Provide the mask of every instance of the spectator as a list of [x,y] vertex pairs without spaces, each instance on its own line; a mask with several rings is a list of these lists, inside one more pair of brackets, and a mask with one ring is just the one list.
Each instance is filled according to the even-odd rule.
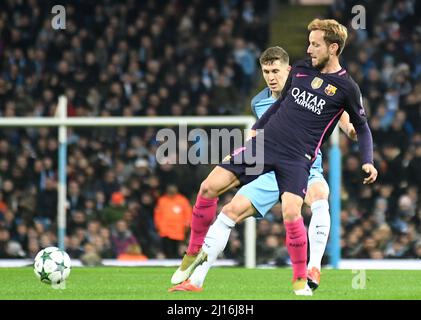
[[115,225],[111,233],[111,242],[114,254],[117,259],[120,255],[125,254],[132,252],[134,246],[139,247],[140,251],[140,247],[135,237],[132,233],[128,228],[127,223],[123,220],[118,220]]
[[7,250],[8,244],[10,240],[10,234],[8,230],[4,228],[0,228],[0,258],[10,258],[10,257]]
[[408,232],[410,220],[415,216],[415,205],[412,201],[410,197],[406,195],[402,195],[399,199],[398,204],[396,215],[392,218],[391,225],[397,233],[404,233]]
[[99,212],[100,219],[106,224],[109,225],[114,223],[118,220],[123,218],[124,212],[126,211],[125,198],[122,192],[120,191],[116,191],[111,194],[110,205],[111,206],[106,206],[104,209]]
[[86,243],[84,247],[84,253],[80,256],[80,260],[84,266],[97,266],[102,265],[101,257],[98,253],[94,244],[90,243]]
[[70,236],[68,245],[66,247],[66,251],[72,259],[79,259],[82,255],[84,252],[82,247],[81,240],[75,235],[71,235],[73,236]]
[[57,182],[50,178],[46,178],[45,188],[39,192],[37,201],[36,216],[40,218],[44,219],[50,223],[56,219],[57,213]]
[[80,189],[78,183],[75,181],[70,181],[69,184],[67,200],[69,204],[69,209],[71,216],[76,210],[80,210],[84,208],[84,203],[85,199],[84,198],[80,193]]
[[178,192],[177,186],[171,184],[167,186],[166,193],[159,198],[155,210],[154,219],[157,230],[161,238],[163,251],[167,258],[178,258],[179,256],[178,248],[182,242],[186,239],[186,234],[190,225],[190,223],[192,212],[192,208],[187,198]]
[[67,229],[69,234],[73,234],[76,233],[76,230],[79,229],[85,230],[87,226],[86,216],[84,212],[82,211],[76,211],[70,218],[68,223],[68,227]]
[[117,256],[118,260],[125,261],[142,261],[147,260],[147,258],[144,254],[143,256],[140,246],[136,244],[132,244],[130,245],[129,245],[125,252]]
[[11,240],[7,243],[6,252],[7,256],[8,256],[13,259],[21,259],[26,257],[25,251],[22,248],[22,247],[19,242]]
[[114,253],[113,253],[110,241],[108,239],[104,239],[101,235],[100,235],[93,237],[90,242],[91,244],[92,242],[95,247],[95,249],[101,258],[106,259],[110,259],[114,258]]
[[419,240],[415,243],[414,248],[414,255],[417,259],[421,259],[421,240]]

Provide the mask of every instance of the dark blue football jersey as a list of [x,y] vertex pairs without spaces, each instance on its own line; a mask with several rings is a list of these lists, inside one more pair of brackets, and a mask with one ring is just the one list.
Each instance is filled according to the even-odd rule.
[[283,158],[297,160],[306,158],[314,161],[321,146],[331,134],[344,110],[349,113],[351,122],[355,127],[365,125],[367,121],[365,112],[362,103],[362,97],[359,87],[344,68],[335,73],[320,73],[318,69],[311,66],[310,61],[302,60],[293,65],[281,96],[263,116],[255,124],[254,129],[264,129],[265,143],[276,147],[276,153]]

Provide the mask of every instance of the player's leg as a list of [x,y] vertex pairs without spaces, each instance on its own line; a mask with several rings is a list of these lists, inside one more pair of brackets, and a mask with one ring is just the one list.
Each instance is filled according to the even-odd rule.
[[329,187],[323,175],[321,156],[320,154],[311,168],[310,173],[305,201],[306,204],[310,206],[312,214],[308,230],[310,259],[307,267],[308,271],[308,282],[310,287],[314,290],[318,287],[320,280],[321,263],[326,247],[329,235],[330,227],[330,223],[329,204],[328,200],[329,196]]
[[[196,256],[200,250],[205,236],[216,215],[218,196],[228,190],[238,185],[239,183],[232,172],[228,171],[221,167],[217,166],[211,172],[205,180],[201,184],[193,210],[191,224],[191,228],[189,244],[187,250],[187,256]],[[221,180],[221,176],[230,175],[225,179],[229,182],[224,186],[219,183],[225,183]]]
[[[256,139],[252,139],[246,143],[246,146],[239,152],[234,151],[226,162],[225,160],[213,170],[205,181],[201,185],[193,211],[191,226],[191,232],[190,239],[185,258],[189,261],[193,259],[198,253],[203,243],[204,238],[211,224],[215,218],[217,207],[218,196],[231,188],[236,186],[240,183],[239,179],[232,179],[231,183],[219,188],[213,188],[214,182],[218,183],[221,171],[227,171],[243,180],[242,183],[245,184],[257,178],[257,176],[244,177],[246,165],[243,158],[245,150],[248,152],[256,149]],[[234,164],[242,164],[240,165],[232,165]]]
[[312,295],[312,292],[307,283],[307,234],[301,214],[301,210],[304,200],[309,172],[309,166],[292,163],[285,161],[279,165],[276,171],[276,176],[281,196],[282,210],[286,232],[286,245],[291,260],[293,271],[293,290],[296,295]]
[[182,274],[177,270],[173,277],[172,282],[175,277],[177,282],[182,279],[182,282],[169,289],[169,292],[180,291],[200,291],[209,270],[216,260],[219,254],[222,253],[226,246],[232,229],[238,221],[254,214],[255,210],[251,203],[248,199],[241,195],[236,194],[229,204],[225,205],[215,221],[210,227],[205,237],[203,247],[197,255],[195,261],[191,265],[190,274]]
[[[258,178],[260,175],[272,170],[271,167],[263,164],[263,159],[257,160],[252,164],[248,164],[247,160],[249,153],[256,155],[257,144],[257,140],[254,138],[246,142],[245,146],[240,149],[233,152],[230,158],[218,165],[205,181],[201,184],[200,191],[198,195],[198,201],[195,206],[197,208],[194,212],[198,217],[202,216],[204,211],[210,212],[212,207],[212,215],[214,211],[213,205],[203,208],[206,201],[215,198],[222,193],[240,184],[246,184]],[[178,284],[186,280],[192,273],[194,269],[206,259],[201,250],[199,253],[191,255],[185,254],[180,267],[176,270],[171,279],[171,284]],[[203,231],[206,231],[206,227],[203,227],[199,239],[196,234],[194,251],[198,249],[199,243],[203,241]],[[262,171],[253,173],[248,172],[249,168],[256,167],[258,162],[262,164]],[[203,223],[202,226],[210,223],[208,218],[207,223]],[[226,219],[223,222],[230,224]],[[221,182],[221,178],[226,178]]]
[[330,223],[329,204],[328,200],[329,194],[329,188],[326,182],[315,182],[309,186],[306,198],[306,202],[311,208],[312,215],[308,230],[310,259],[308,265],[308,275],[309,285],[313,290],[317,288],[320,282],[320,277],[321,263],[326,247],[328,240],[330,228]]
[[[225,206],[222,211],[232,220],[238,223],[250,216],[257,214],[262,217],[279,201],[279,192],[275,175],[273,171],[272,171],[260,176],[255,180],[241,187],[230,203]],[[196,267],[189,280],[175,287],[173,291],[179,290],[188,291],[199,291],[197,289],[202,287],[208,272],[214,261],[208,258],[208,261]],[[215,254],[218,256],[220,252]]]
[[193,208],[193,212],[191,226],[191,233],[189,247],[183,258],[180,266],[173,275],[171,279],[171,283],[176,284],[181,283],[189,277],[194,269],[196,264],[200,262],[198,255],[209,227],[214,219],[217,205],[217,197],[224,192],[240,184],[239,180],[234,173],[220,166],[216,166],[202,183],[199,190],[196,202]]
[[223,207],[214,224],[212,224],[205,238],[202,250],[207,254],[207,261],[197,267],[189,279],[192,284],[198,287],[202,287],[207,274],[219,255],[223,252],[227,244],[232,229],[236,223],[255,214],[255,210],[249,199],[240,194],[236,194],[230,203],[229,203]]
[[303,198],[290,192],[286,192],[281,195],[282,203],[282,208],[284,221],[286,232],[286,245],[291,260],[293,271],[293,286],[294,292],[298,295],[310,295],[307,286],[307,266],[306,268],[307,260],[307,235],[302,216],[301,215],[301,209],[303,202]]

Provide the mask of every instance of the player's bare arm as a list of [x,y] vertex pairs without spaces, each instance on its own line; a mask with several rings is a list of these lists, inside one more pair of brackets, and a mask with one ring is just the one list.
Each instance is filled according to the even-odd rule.
[[339,121],[339,124],[340,128],[348,137],[349,138],[354,141],[357,141],[357,135],[354,127],[350,120],[349,114],[345,111],[344,111]]

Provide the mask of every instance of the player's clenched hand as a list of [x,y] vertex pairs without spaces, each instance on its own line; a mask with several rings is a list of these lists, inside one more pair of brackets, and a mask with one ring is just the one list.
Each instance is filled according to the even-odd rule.
[[347,136],[354,141],[357,141],[357,134],[355,129],[352,123],[349,123],[347,127]]
[[364,179],[363,184],[369,184],[374,183],[377,178],[378,173],[375,167],[371,163],[367,163],[362,166],[362,170],[369,175],[365,178]]

